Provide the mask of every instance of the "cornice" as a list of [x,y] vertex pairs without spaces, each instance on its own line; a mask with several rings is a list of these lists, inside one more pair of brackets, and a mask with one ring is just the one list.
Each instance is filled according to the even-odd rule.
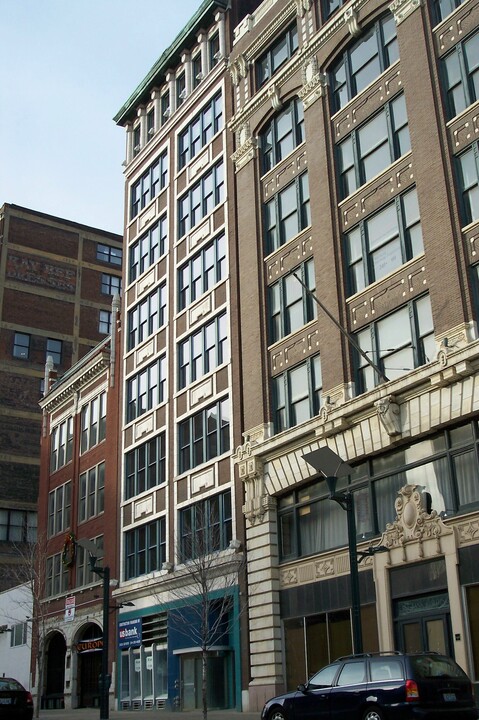
[[99,353],[88,367],[82,370],[80,374],[76,374],[64,382],[60,379],[61,384],[56,391],[54,388],[40,403],[41,408],[47,413],[51,413],[92,382],[108,369],[110,360],[110,353],[105,349]]

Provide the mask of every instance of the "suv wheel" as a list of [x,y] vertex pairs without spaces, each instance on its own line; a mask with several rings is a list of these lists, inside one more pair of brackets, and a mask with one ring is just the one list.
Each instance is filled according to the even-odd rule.
[[269,716],[268,720],[286,720],[284,713],[280,710],[279,709],[275,709]]
[[368,708],[362,717],[362,720],[384,720],[384,715],[382,711],[377,707],[372,707]]

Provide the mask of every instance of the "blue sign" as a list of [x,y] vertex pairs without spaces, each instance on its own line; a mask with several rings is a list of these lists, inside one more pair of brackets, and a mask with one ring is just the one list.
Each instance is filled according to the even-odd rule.
[[118,624],[118,647],[121,649],[140,646],[142,641],[142,623],[141,618],[136,619],[121,621]]

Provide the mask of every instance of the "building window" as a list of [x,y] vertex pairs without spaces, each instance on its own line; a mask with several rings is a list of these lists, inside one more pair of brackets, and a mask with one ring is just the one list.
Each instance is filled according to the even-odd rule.
[[85,452],[100,442],[105,439],[106,430],[107,397],[105,391],[81,407],[81,453]]
[[28,644],[27,643],[28,627],[27,622],[22,622],[13,624],[11,628],[11,638],[10,647],[16,647]]
[[185,73],[183,72],[177,76],[176,81],[176,108],[178,109],[184,101],[186,97],[186,82]]
[[141,128],[139,123],[134,127],[133,132],[133,155],[134,157],[138,155],[141,149],[141,143],[140,145],[141,137]]
[[345,236],[345,242],[349,287],[349,294],[354,294],[393,271],[409,260],[423,252],[423,242],[416,188],[401,196],[368,219],[362,222]]
[[13,357],[20,359],[28,360],[30,355],[30,349],[31,335],[18,332],[15,332],[14,336],[13,353]]
[[275,432],[279,432],[297,425],[311,418],[319,412],[321,401],[322,378],[320,356],[317,355],[298,365],[278,376],[273,378],[273,416]]
[[64,531],[70,527],[71,517],[71,481],[67,482],[49,493],[49,507],[48,534],[49,537]]
[[104,334],[110,334],[111,330],[111,319],[112,315],[111,311],[99,310],[99,320],[98,329],[99,333]]
[[196,156],[201,149],[207,145],[214,136],[223,126],[223,101],[222,94],[218,92],[178,136],[178,161],[179,169],[183,168],[190,160]]
[[158,194],[166,185],[168,181],[168,158],[166,150],[131,187],[130,204],[130,220],[137,216],[141,210],[145,208]]
[[464,224],[468,224],[479,220],[479,144],[475,141],[471,147],[457,158],[457,162],[459,181],[459,189],[461,194],[462,204],[462,213]]
[[346,523],[342,520],[341,508],[326,497],[324,483],[315,482],[281,497],[278,502],[279,549],[281,560],[288,560],[297,557],[307,556],[347,544],[347,532]]
[[[429,296],[425,295],[361,330],[355,336],[359,346],[384,373],[390,380],[395,379],[414,369],[431,361],[435,354],[434,330]],[[356,352],[357,378],[357,386],[359,393],[368,391],[378,385],[381,380],[371,365]]]
[[140,445],[127,453],[125,460],[125,500],[129,499],[165,482],[166,478],[166,433],[162,432],[154,438]]
[[121,295],[121,276],[111,275],[106,273],[102,273],[101,278],[101,293],[106,295],[110,295],[112,296],[116,294]]
[[167,250],[168,236],[167,216],[165,214],[137,241],[129,248],[129,282],[132,282],[156,262],[159,258],[163,256]]
[[166,560],[166,522],[164,516],[152,522],[137,527],[125,533],[125,581],[157,570],[161,570],[163,564]]
[[[84,548],[77,544],[76,549],[75,565],[76,569],[76,586],[80,587],[93,584],[99,582],[99,576],[91,570],[90,553]],[[104,543],[104,539],[103,535],[101,535],[90,539],[100,551],[103,550]]]
[[410,141],[404,95],[401,94],[392,101],[388,103],[371,119],[362,125],[338,145],[338,154],[341,188],[341,197],[345,198],[382,171],[393,162],[410,150]]
[[265,246],[267,255],[276,250],[300,232],[310,225],[310,204],[308,174],[304,173],[285,188],[264,205],[265,237]]
[[146,116],[147,126],[147,141],[149,141],[154,134],[155,130],[155,111],[153,107],[152,109],[148,111]]
[[431,0],[433,13],[433,21],[437,23],[441,22],[445,18],[461,5],[464,0]]
[[201,53],[199,53],[192,58],[191,62],[192,82],[192,88],[194,89],[198,86],[201,81],[203,77],[202,70]]
[[178,304],[180,312],[219,282],[225,278],[227,269],[226,260],[226,245],[224,232],[222,233],[189,259],[178,271]]
[[164,355],[128,380],[126,384],[126,416],[127,422],[134,420],[153,408],[160,404],[165,400],[166,377],[166,356]]
[[12,510],[0,508],[0,541],[6,542],[21,543],[27,542],[32,543],[36,541],[37,537],[37,512],[32,512],[20,510]]
[[46,344],[46,358],[51,357],[55,365],[60,365],[62,360],[62,341],[54,339],[48,338]]
[[170,94],[167,90],[161,97],[160,103],[161,107],[161,119],[160,117],[161,123],[159,124],[163,125],[167,122],[171,114],[170,99]]
[[304,129],[304,113],[302,101],[296,98],[288,103],[268,124],[260,135],[260,145],[262,172],[264,173],[268,171],[283,159],[305,140]]
[[227,491],[201,500],[179,511],[180,519],[180,531],[181,535],[179,553],[179,561],[183,562],[215,552],[227,549],[232,538],[232,523],[231,492]]
[[68,587],[68,569],[62,561],[62,553],[58,553],[52,556],[51,556],[46,559],[46,570],[45,593],[45,597],[51,597],[67,591]]
[[179,423],[179,473],[185,472],[226,452],[230,449],[230,413],[229,400],[226,398],[204,409]]
[[298,35],[297,26],[296,22],[281,35],[256,62],[256,69],[257,87],[259,88],[270,79],[275,72],[298,50]]
[[73,450],[73,418],[70,417],[52,429],[50,443],[50,472],[54,472],[59,468],[71,461]]
[[379,21],[353,45],[347,49],[332,69],[331,76],[332,99],[334,111],[339,110],[388,68],[392,64],[399,59],[399,53],[396,32],[396,25],[393,15],[388,15]]
[[203,176],[183,197],[178,200],[178,215],[179,223],[178,230],[180,238],[190,230],[202,219],[211,212],[220,203],[224,201],[224,170],[223,161],[220,161]]
[[97,260],[114,265],[121,266],[122,262],[122,249],[98,243],[97,246]]
[[209,38],[208,43],[210,70],[218,63],[221,56],[220,53],[220,47],[219,34],[220,33],[216,32]]
[[181,389],[194,382],[229,359],[229,350],[227,320],[226,311],[197,330],[187,338],[178,344],[179,367],[178,372],[178,388]]
[[[293,273],[289,273],[268,288],[269,302],[270,344],[274,343],[305,325],[316,317],[316,305],[313,299],[297,279]],[[315,288],[314,263],[312,259],[293,270],[314,294]]]
[[166,282],[162,284],[135,306],[128,313],[128,334],[127,349],[130,350],[157,331],[161,327],[165,325],[167,319],[166,315],[167,299]]
[[104,496],[105,474],[105,461],[81,474],[79,480],[79,522],[82,522],[98,515],[104,511]]
[[478,99],[479,95],[479,31],[457,45],[442,61],[444,72],[444,83],[447,105],[448,120],[455,117]]

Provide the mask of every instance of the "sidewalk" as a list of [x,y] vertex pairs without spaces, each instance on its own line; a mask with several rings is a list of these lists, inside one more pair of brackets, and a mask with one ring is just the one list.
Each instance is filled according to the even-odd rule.
[[[202,720],[202,711],[198,710],[190,711],[180,711],[158,710],[130,711],[120,711],[110,710],[109,716],[110,720]],[[99,720],[100,716],[99,709],[77,709],[73,710],[40,710],[40,720]],[[233,710],[208,710],[208,720],[260,720],[260,712],[240,712]]]

